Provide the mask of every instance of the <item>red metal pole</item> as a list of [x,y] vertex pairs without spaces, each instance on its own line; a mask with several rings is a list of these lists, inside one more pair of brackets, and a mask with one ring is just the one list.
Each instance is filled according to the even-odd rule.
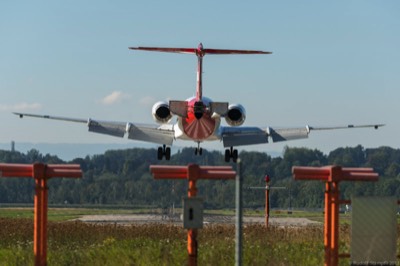
[[32,168],[32,176],[35,180],[35,186],[34,209],[34,246],[35,266],[44,266],[47,264],[46,259],[47,237],[46,238],[47,222],[47,185],[45,173],[46,167],[44,164],[35,163]]
[[332,210],[331,208],[332,213],[331,220],[332,218],[331,231],[332,229],[331,248],[331,252],[332,257],[331,260],[332,264],[330,265],[334,266],[338,265],[338,259],[339,251],[338,253],[339,245],[339,192],[339,183],[337,180],[336,182],[332,182]]
[[265,191],[265,225],[268,229],[269,221],[269,191],[267,188]]
[[42,265],[47,265],[47,234],[48,214],[48,195],[47,178],[45,177],[41,180],[42,186],[42,192],[41,190],[42,196],[42,225],[41,223],[42,231],[41,229],[42,237],[42,244],[41,242],[42,248],[42,253],[41,251],[42,257]]
[[41,218],[42,220],[42,194],[40,193],[41,189],[40,179],[35,179],[35,186],[34,207],[34,254],[35,266],[39,266],[42,264],[41,259],[41,242],[42,232],[41,234],[42,229],[41,225],[42,223]]
[[324,218],[324,238],[325,258],[324,265],[326,266],[330,266],[331,264],[331,251],[330,247],[331,239],[331,192],[331,186],[330,182],[325,182],[325,197]]
[[[188,246],[189,266],[196,266],[197,264],[197,229],[188,229]],[[189,180],[188,198],[189,197],[195,197],[197,193],[196,182],[196,180]]]

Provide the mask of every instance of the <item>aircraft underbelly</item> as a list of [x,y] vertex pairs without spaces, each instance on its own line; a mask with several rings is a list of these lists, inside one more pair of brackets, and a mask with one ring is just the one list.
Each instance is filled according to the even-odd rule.
[[215,131],[216,125],[216,121],[209,116],[208,114],[204,114],[204,116],[200,119],[189,117],[185,119],[182,119],[182,128],[185,135],[190,139],[192,139],[196,141],[202,141],[207,139],[211,136],[212,136]]

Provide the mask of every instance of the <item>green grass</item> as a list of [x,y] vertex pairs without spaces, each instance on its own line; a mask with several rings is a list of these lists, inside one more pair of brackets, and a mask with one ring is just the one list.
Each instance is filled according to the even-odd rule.
[[[187,261],[187,231],[180,226],[157,224],[135,225],[124,226],[115,224],[109,225],[89,224],[77,221],[62,222],[53,221],[48,224],[48,265],[185,265]],[[322,265],[324,256],[323,237],[323,226],[297,227],[290,227],[284,228],[271,226],[267,229],[262,225],[245,225],[243,229],[243,265]],[[1,265],[33,265],[33,221],[29,218],[0,218],[0,257]],[[209,225],[200,230],[198,236],[198,265],[233,265],[235,256],[235,229],[233,225]],[[340,226],[340,253],[349,252],[350,238],[350,227],[347,223]],[[349,265],[349,260],[340,259],[340,265]]]
[[[65,221],[75,219],[80,217],[84,215],[92,215],[115,214],[127,214],[148,213],[150,210],[140,209],[112,209],[78,208],[48,208],[48,221]],[[0,209],[0,218],[33,218],[34,214],[33,207],[5,207]]]
[[[112,225],[96,225],[79,222],[50,222],[48,230],[48,265],[186,265],[187,257],[186,243],[187,231],[180,226],[158,224],[122,226]],[[322,265],[323,255],[322,228],[318,227],[299,229],[282,229],[275,227],[267,229],[261,225],[253,225],[244,227],[244,244],[243,259],[244,265]],[[33,257],[32,237],[33,231],[32,221],[28,219],[22,219],[0,218],[0,260],[3,265],[32,265]],[[235,247],[234,237],[235,231],[233,225],[212,225],[199,230],[198,243],[198,265],[234,265]]]

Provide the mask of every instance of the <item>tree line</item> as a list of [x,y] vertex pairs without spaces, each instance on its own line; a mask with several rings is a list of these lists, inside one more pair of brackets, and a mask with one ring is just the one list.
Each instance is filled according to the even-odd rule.
[[[156,160],[156,149],[135,149],[110,150],[102,154],[77,158],[67,162],[49,154],[44,155],[34,149],[24,153],[0,150],[0,163],[29,163],[40,162],[49,164],[72,163],[80,165],[84,173],[82,179],[53,179],[48,182],[50,204],[107,204],[164,207],[181,205],[182,199],[187,193],[187,180],[154,180],[149,170],[149,165],[158,164],[185,165],[192,163],[203,165],[232,165],[235,170],[237,165],[225,163],[222,152],[204,150],[202,156],[195,156],[192,148],[185,148],[174,154],[168,162]],[[271,190],[271,207],[276,208],[314,208],[323,208],[324,186],[321,181],[294,181],[291,172],[292,166],[314,166],[337,165],[345,167],[371,167],[380,174],[379,182],[342,182],[340,186],[342,198],[348,199],[354,196],[364,196],[379,195],[400,197],[400,150],[388,147],[372,148],[365,149],[361,145],[354,147],[338,148],[326,155],[316,149],[286,147],[281,157],[272,157],[266,153],[242,151],[239,156],[242,162],[243,184],[243,196],[245,207],[252,208],[263,208],[265,200],[264,190],[251,190],[246,187],[265,187],[264,175],[269,175],[271,179],[270,186],[286,187],[286,190]],[[205,208],[234,208],[235,184],[234,180],[216,181],[202,180],[197,182],[198,193],[204,200]],[[28,178],[0,178],[0,203],[33,203],[34,181]]]

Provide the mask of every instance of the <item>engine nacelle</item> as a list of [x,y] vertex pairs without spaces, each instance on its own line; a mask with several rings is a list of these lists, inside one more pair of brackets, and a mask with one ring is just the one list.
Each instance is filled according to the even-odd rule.
[[167,123],[171,120],[172,116],[172,114],[170,110],[169,105],[167,102],[161,101],[156,103],[155,103],[152,108],[152,113],[153,119],[157,122],[161,124]]
[[239,126],[243,124],[246,118],[246,114],[245,109],[242,105],[238,104],[230,104],[228,108],[228,111],[225,117],[226,122],[231,126]]

